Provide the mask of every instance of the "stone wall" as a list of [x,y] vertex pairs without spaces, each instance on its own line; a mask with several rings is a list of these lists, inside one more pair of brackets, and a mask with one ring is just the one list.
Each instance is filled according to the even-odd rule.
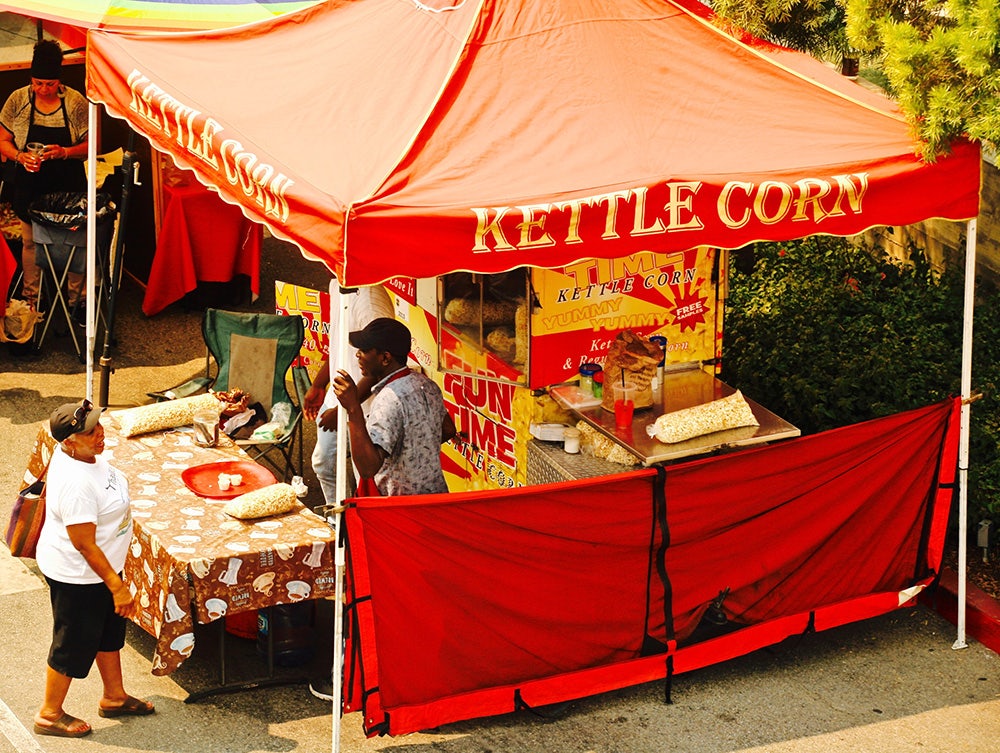
[[[933,265],[940,267],[952,260],[964,264],[966,223],[942,220],[929,220],[911,226],[887,228],[876,228],[863,235],[866,240],[881,245],[892,255],[899,258],[905,258],[905,249],[911,242],[919,248],[925,249]],[[1000,169],[989,159],[984,159],[982,166],[982,180],[980,210],[977,225],[977,273],[985,277],[990,278],[1000,284]]]

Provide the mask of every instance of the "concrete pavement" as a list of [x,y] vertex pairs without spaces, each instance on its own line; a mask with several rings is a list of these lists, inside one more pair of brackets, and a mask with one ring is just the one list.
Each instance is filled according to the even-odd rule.
[[[793,638],[777,646],[674,679],[672,705],[664,705],[662,684],[652,683],[574,702],[560,718],[546,720],[527,712],[448,725],[430,734],[365,740],[357,713],[344,719],[341,750],[359,753],[397,748],[415,753],[455,753],[521,751],[748,753],[937,752],[994,753],[1000,746],[1000,657],[971,639],[968,649],[953,651],[954,628],[924,606],[818,634]],[[66,709],[89,720],[96,730],[89,738],[71,741],[35,736],[28,731],[42,693],[45,656],[51,624],[45,586],[25,561],[14,560],[0,545],[0,751],[140,751],[180,753],[266,753],[331,749],[330,706],[311,697],[303,685],[258,689],[184,704],[187,694],[214,684],[217,664],[210,633],[200,640],[194,656],[171,677],[150,675],[151,639],[135,628],[122,655],[130,691],[154,699],[159,712],[153,717],[116,720],[96,717],[99,682],[95,675],[73,685]],[[80,398],[84,389],[83,369],[65,342],[50,337],[42,357],[16,360],[0,348],[0,447],[7,462],[0,466],[0,520],[6,522],[37,426],[57,404]],[[114,407],[145,402],[145,391],[172,385],[199,372],[205,363],[198,314],[176,306],[149,320],[140,313],[141,289],[126,279],[120,304],[121,320],[110,401]],[[260,301],[230,308],[273,311],[273,291],[266,291],[275,278],[319,288],[325,287],[324,271],[282,243],[265,241]],[[237,639],[230,639],[231,674],[262,672],[261,661]],[[311,503],[319,490],[309,477]]]

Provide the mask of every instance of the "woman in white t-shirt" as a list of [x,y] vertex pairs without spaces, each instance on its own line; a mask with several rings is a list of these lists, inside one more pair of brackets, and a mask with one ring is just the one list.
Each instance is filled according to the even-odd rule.
[[134,609],[132,593],[120,578],[132,536],[132,521],[127,478],[100,456],[104,449],[104,430],[100,423],[100,412],[87,399],[79,403],[62,405],[50,415],[50,433],[60,443],[52,456],[46,480],[46,517],[37,548],[37,563],[49,586],[53,617],[53,635],[48,658],[43,705],[34,718],[35,734],[79,738],[91,732],[90,724],[65,712],[63,705],[73,678],[85,678],[96,662],[104,686],[97,713],[104,718],[153,714],[153,704],[130,696],[124,689],[120,653],[124,645],[127,621]]

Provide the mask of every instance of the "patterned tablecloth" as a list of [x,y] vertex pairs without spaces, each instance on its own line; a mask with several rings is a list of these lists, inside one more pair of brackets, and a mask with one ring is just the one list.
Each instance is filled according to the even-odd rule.
[[[175,671],[191,654],[195,645],[194,620],[203,625],[231,614],[274,605],[324,597],[335,594],[334,532],[323,519],[304,507],[286,514],[253,521],[236,520],[221,511],[227,500],[202,498],[187,488],[181,476],[184,469],[202,464],[247,459],[245,453],[223,435],[217,448],[195,446],[190,427],[123,438],[112,415],[101,418],[106,431],[105,458],[129,478],[135,532],[123,574],[140,607],[135,622],[157,640],[151,673],[162,676]],[[43,426],[29,465],[29,473],[43,461],[54,441]]]

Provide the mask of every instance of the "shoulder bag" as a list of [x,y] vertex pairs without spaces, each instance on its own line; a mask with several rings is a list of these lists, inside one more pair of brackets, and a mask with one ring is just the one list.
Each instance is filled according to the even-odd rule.
[[39,478],[28,486],[20,491],[12,511],[5,538],[12,555],[18,557],[35,558],[36,548],[45,519],[45,478],[48,468],[48,463]]

